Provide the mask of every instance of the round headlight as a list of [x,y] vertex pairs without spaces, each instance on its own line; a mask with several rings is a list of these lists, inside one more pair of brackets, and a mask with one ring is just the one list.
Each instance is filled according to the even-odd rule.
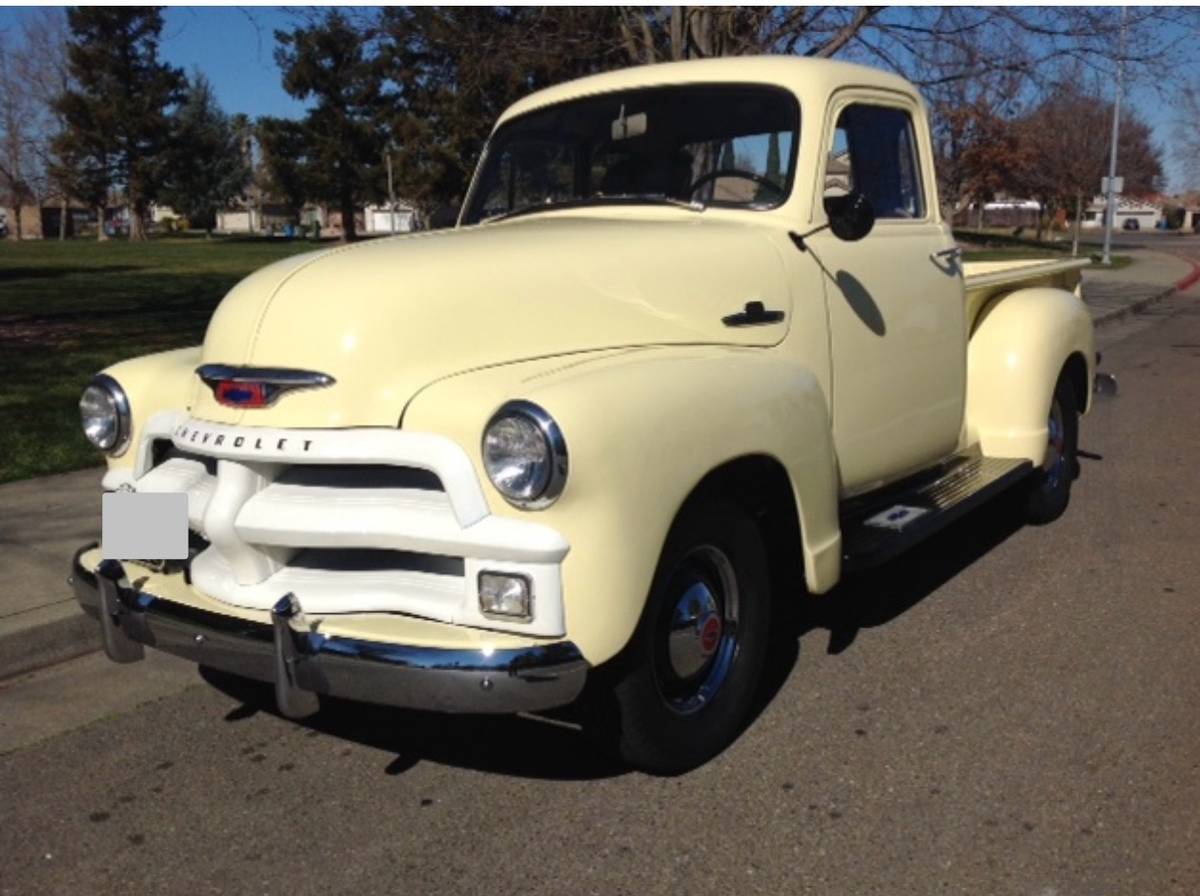
[[567,478],[568,462],[566,444],[559,427],[548,413],[539,406],[527,401],[513,401],[505,404],[493,416],[485,429],[482,447],[484,467],[493,485],[510,503],[525,509],[538,509],[549,505],[561,494]]
[[128,444],[130,433],[130,409],[126,393],[113,378],[104,374],[96,375],[84,391],[79,402],[82,427],[86,438],[97,448],[113,455],[121,453]]

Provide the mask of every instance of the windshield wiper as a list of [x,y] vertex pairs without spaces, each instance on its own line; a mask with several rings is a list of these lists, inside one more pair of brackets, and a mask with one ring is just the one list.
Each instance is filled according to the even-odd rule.
[[643,202],[651,204],[663,204],[698,212],[703,211],[708,207],[705,203],[699,200],[684,200],[664,194],[605,194],[594,198],[605,200],[615,200],[619,202],[627,202],[634,203]]
[[610,194],[590,197],[582,197],[552,202],[534,203],[485,218],[481,223],[495,222],[534,213],[609,204],[643,204],[666,205],[698,212],[704,211],[707,207],[703,202],[683,200],[661,194]]

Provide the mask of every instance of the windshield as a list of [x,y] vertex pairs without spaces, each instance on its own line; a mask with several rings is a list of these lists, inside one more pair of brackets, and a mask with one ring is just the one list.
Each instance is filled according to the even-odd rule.
[[489,142],[480,176],[468,202],[464,223],[471,224],[502,216],[560,207],[610,203],[689,203],[760,209],[775,207],[786,199],[792,184],[799,123],[799,106],[791,93],[770,86],[688,85],[620,91],[561,103],[520,116],[501,126]]

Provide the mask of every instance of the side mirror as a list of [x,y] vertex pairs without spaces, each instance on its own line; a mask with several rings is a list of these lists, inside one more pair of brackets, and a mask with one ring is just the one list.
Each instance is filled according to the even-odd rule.
[[875,222],[875,215],[872,205],[865,195],[858,191],[853,190],[844,195],[824,197],[824,206],[828,217],[831,231],[841,240],[851,242],[861,240],[870,233]]

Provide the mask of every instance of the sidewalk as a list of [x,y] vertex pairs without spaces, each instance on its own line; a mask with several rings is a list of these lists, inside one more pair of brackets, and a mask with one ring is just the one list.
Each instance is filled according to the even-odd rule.
[[1131,249],[1118,253],[1130,256],[1134,261],[1127,267],[1111,271],[1096,263],[1083,270],[1083,298],[1097,324],[1133,313],[1172,293],[1177,285],[1193,274],[1193,264],[1180,257],[1153,250]]
[[100,523],[100,468],[93,469],[0,485],[0,679],[88,652],[100,647],[98,626],[81,612],[66,581],[73,552],[85,542],[98,540]]
[[[98,539],[100,520],[100,468],[0,485],[0,680],[100,648],[98,626],[80,611],[66,580],[72,555],[81,544]],[[1172,292],[1176,285],[1197,270],[1186,260],[1157,251],[1136,249],[1122,252],[1135,258],[1129,267],[1110,271],[1097,265],[1083,271],[1083,296],[1097,324],[1133,313]]]

